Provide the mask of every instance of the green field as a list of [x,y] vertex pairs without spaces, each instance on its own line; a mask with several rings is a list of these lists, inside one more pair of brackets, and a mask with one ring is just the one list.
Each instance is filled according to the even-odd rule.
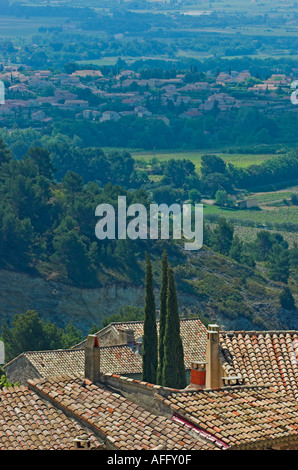
[[291,206],[277,207],[270,210],[264,208],[257,210],[248,210],[226,209],[211,205],[204,205],[204,216],[213,215],[218,215],[228,219],[233,219],[233,223],[248,221],[257,225],[262,226],[274,227],[275,224],[298,224],[298,206]]
[[194,163],[197,170],[200,170],[201,164],[201,159],[203,155],[208,154],[215,154],[222,158],[226,163],[231,163],[238,167],[246,168],[251,165],[257,165],[273,157],[273,154],[231,154],[221,153],[215,150],[201,151],[157,151],[159,152],[150,151],[132,150],[129,151],[133,157],[137,160],[141,160],[149,163],[152,158],[157,158],[161,160],[166,161],[172,159],[189,159]]
[[58,17],[54,18],[48,17],[17,18],[6,16],[1,16],[0,12],[0,37],[21,37],[30,36],[38,33],[38,30],[41,26],[50,27],[60,26],[66,22],[67,18]]
[[[237,225],[234,225],[234,234],[238,236],[240,240],[244,241],[245,242],[252,242],[256,237],[258,232],[259,232],[265,229],[254,227],[249,227]],[[296,242],[297,244],[297,233],[277,230],[273,230],[274,233],[277,233],[281,235],[288,243],[291,249],[293,247]],[[216,224],[211,223],[207,223],[207,224],[211,229],[215,229]]]
[[262,192],[253,194],[253,198],[257,200],[259,205],[266,207],[267,206],[269,207],[285,199],[289,199],[293,193],[297,193],[298,191],[298,187],[296,186],[295,186],[282,191],[267,192],[263,193]]
[[[259,209],[253,210],[244,210],[221,208],[212,204],[204,205],[204,216],[215,215],[224,217],[227,219],[232,219],[234,225],[239,225],[239,230],[244,230],[243,224],[248,222],[253,224],[257,227],[264,226],[270,228],[274,228],[275,224],[298,224],[298,206],[287,205],[282,202],[286,199],[290,199],[292,194],[298,192],[298,186],[295,186],[282,190],[267,192],[250,193],[247,197],[256,199],[259,205]],[[165,161],[172,159],[189,159],[194,163],[197,171],[200,172],[201,161],[202,155],[209,154],[215,154],[221,157],[227,163],[231,163],[237,167],[245,168],[251,165],[257,165],[273,157],[273,154],[232,154],[220,153],[216,150],[212,151],[175,152],[169,151],[161,152],[134,150],[130,150],[132,156],[137,160],[145,162],[149,164],[153,157]],[[163,177],[160,175],[153,175],[154,181],[158,181]],[[297,234],[289,234],[288,237],[293,241]]]
[[[292,4],[290,6],[289,2],[280,2],[276,0],[262,0],[264,1],[257,0],[248,2],[244,0],[216,0],[211,3],[209,0],[202,0],[199,4],[195,2],[192,5],[192,3],[176,5],[171,8],[166,9],[168,13],[176,14],[178,12],[184,12],[189,14],[191,13],[196,14],[201,11],[210,12],[217,11],[229,13],[237,11],[250,12],[248,13],[257,15],[269,11],[272,15],[291,10],[292,11],[297,11],[297,7]],[[154,11],[156,13],[165,13],[165,10],[157,6]],[[146,12],[150,11],[149,9],[145,9],[141,12]],[[155,3],[154,0],[149,1],[149,3]],[[137,11],[136,9],[131,11]]]

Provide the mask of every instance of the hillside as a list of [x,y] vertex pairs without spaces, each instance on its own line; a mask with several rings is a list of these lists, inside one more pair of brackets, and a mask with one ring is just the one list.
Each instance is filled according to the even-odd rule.
[[[182,259],[170,258],[170,262],[174,265],[181,315],[186,316],[190,315],[199,316],[205,321],[219,323],[223,329],[231,330],[298,329],[297,312],[281,310],[278,299],[281,289],[281,283],[271,281],[259,275],[252,269],[203,247],[198,253],[190,253]],[[100,325],[104,319],[118,312],[119,308],[126,305],[143,306],[144,298],[143,276],[138,281],[111,281],[100,287],[90,289],[76,287],[48,278],[3,269],[0,273],[1,284],[0,293],[0,319],[6,319],[9,323],[15,314],[24,312],[30,309],[37,310],[41,317],[63,327],[70,321],[86,335],[93,324]],[[158,308],[160,272],[160,262],[156,257],[152,264],[156,286],[156,304]],[[139,259],[139,273],[143,272],[143,261]]]
[[[184,252],[182,240],[165,239],[135,238],[119,239],[115,236],[98,239],[94,232],[96,224],[95,209],[99,205],[108,203],[118,210],[118,196],[126,196],[127,206],[137,203],[148,209],[151,202],[171,204],[175,201],[183,205],[189,196],[192,202],[200,201],[202,189],[210,198],[214,192],[227,194],[223,189],[227,184],[233,192],[232,182],[235,175],[245,183],[260,178],[270,170],[270,178],[276,181],[286,179],[296,170],[297,160],[295,154],[286,154],[274,157],[263,164],[248,167],[244,172],[237,173],[237,169],[226,165],[218,156],[206,155],[202,158],[203,167],[199,176],[191,160],[170,160],[163,168],[163,178],[160,185],[145,185],[136,173],[134,161],[129,153],[106,154],[99,149],[82,149],[75,152],[85,178],[73,171],[67,171],[61,181],[55,178],[55,169],[50,152],[40,147],[32,147],[22,159],[16,160],[0,138],[0,215],[1,317],[11,321],[15,314],[34,309],[44,318],[63,327],[70,321],[86,334],[94,324],[100,327],[104,319],[118,313],[119,307],[144,305],[145,254],[150,253],[156,286],[157,306],[160,281],[161,255],[165,249],[174,269],[179,298],[181,315],[198,315],[206,320],[219,323],[223,329],[286,329],[297,328],[297,311],[293,305],[297,292],[297,246],[273,230],[260,230],[247,240],[239,238],[234,226],[224,215],[204,224],[204,247],[197,252]],[[282,306],[293,311],[281,310],[280,294],[288,289],[288,300]],[[233,214],[242,212],[249,220],[252,211],[233,211]],[[289,209],[295,209],[296,201],[294,197]]]

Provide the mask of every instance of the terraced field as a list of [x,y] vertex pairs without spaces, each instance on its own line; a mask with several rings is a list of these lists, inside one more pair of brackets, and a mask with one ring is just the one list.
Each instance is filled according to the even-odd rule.
[[[204,215],[208,220],[208,216],[215,214],[231,220],[235,228],[235,232],[241,239],[246,240],[255,238],[257,231],[268,229],[280,233],[289,244],[291,246],[298,242],[298,234],[291,226],[298,226],[298,206],[290,205],[290,198],[293,193],[298,194],[298,185],[285,190],[265,193],[258,193],[250,194],[248,199],[252,198],[256,199],[259,205],[259,209],[242,210],[221,208],[214,205],[204,204]],[[288,224],[282,230],[278,229],[280,224]],[[252,228],[244,224],[253,224]],[[288,203],[285,202],[287,199]]]

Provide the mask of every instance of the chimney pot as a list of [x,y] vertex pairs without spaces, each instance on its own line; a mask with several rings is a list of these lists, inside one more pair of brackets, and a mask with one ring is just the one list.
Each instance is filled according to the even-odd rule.
[[79,436],[73,440],[75,450],[90,450],[91,446],[90,445],[90,438],[86,435],[81,435],[83,436]]
[[206,363],[204,362],[192,362],[191,365],[191,387],[194,387],[198,389],[202,389],[205,388],[206,382]]
[[94,383],[100,380],[100,350],[98,337],[95,335],[88,335],[85,348],[85,378],[89,380]]

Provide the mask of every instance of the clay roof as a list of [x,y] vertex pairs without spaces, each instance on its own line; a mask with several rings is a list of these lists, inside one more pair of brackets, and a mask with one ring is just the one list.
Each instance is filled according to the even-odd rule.
[[168,410],[167,417],[151,413],[103,384],[94,384],[81,377],[64,375],[56,378],[28,380],[28,386],[4,388],[0,393],[0,450],[9,449],[73,449],[73,440],[84,433],[91,439],[91,448],[103,448],[103,443],[112,445],[115,450],[151,450],[160,445],[166,446],[167,450],[255,449],[264,448],[268,445],[298,445],[298,405],[295,399],[273,388],[265,387],[228,387],[216,390],[188,391],[178,391],[170,390],[159,393],[156,385],[155,398]]
[[[201,361],[205,360],[207,336],[207,329],[198,318],[194,319],[180,319],[180,334],[182,339],[184,352],[185,366],[189,370],[191,366],[191,361]],[[101,334],[104,334],[108,329],[113,328],[117,330],[133,330],[135,340],[143,337],[143,329],[144,321],[132,321],[130,322],[118,322],[112,323],[97,333],[96,333],[100,340]],[[81,342],[78,347],[84,347],[86,341]],[[157,322],[157,330],[159,330],[159,322]]]
[[70,374],[75,373],[84,374],[85,362],[85,357],[84,350],[49,350],[45,351],[37,351],[27,352],[23,354],[36,370],[41,377],[54,376],[66,373]]
[[197,450],[218,448],[211,442],[207,442],[200,438],[192,437],[184,426],[165,417],[153,414],[117,393],[113,392],[101,384],[93,384],[88,380],[77,377],[62,376],[48,379],[36,379],[28,381],[29,386],[36,394],[41,394],[46,399],[50,399],[57,408],[62,408],[73,417],[89,426],[96,432],[102,436],[104,440],[108,437],[110,443],[120,450],[147,450],[152,449],[161,444],[166,445],[167,449],[192,449]]
[[[83,376],[85,371],[85,354],[84,349],[74,349],[72,350],[57,350],[37,351],[27,352],[22,354],[9,363],[5,367],[14,362],[17,361],[18,357],[23,356],[28,360],[37,372],[40,377],[52,377],[64,374],[78,374]],[[103,373],[110,372],[122,374],[134,374],[142,372],[142,359],[140,355],[132,350],[128,345],[117,345],[115,346],[107,346],[101,348],[101,367]]]
[[87,433],[91,441],[91,448],[99,448],[102,444],[96,434],[88,429],[73,418],[67,416],[64,412],[53,405],[48,401],[44,400],[33,391],[24,386],[11,388],[0,390],[0,450],[67,450],[73,448],[73,440],[79,436]]
[[280,391],[284,391],[298,400],[298,331],[239,331],[237,332],[220,332],[221,360],[224,368],[228,375],[241,375],[245,380],[245,384],[265,384],[277,386]]
[[138,353],[133,351],[129,346],[123,345],[118,346],[110,346],[101,348],[101,354],[102,372],[104,373],[114,371],[114,373],[125,374],[138,374],[142,373],[142,357]]
[[265,387],[234,387],[234,388],[214,390],[205,390],[188,393],[184,392],[171,393],[166,397],[159,397],[165,404],[171,407],[177,418],[185,419],[201,430],[224,442],[228,446],[238,448],[248,446],[256,448],[265,441],[274,439],[285,440],[293,439],[298,442],[298,405],[295,399],[274,389]]
[[[220,331],[221,360],[226,376],[243,376],[245,385],[272,385],[298,399],[298,331]],[[85,340],[76,349],[35,352],[28,352],[23,354],[35,369],[40,377],[51,377],[63,374],[84,374],[84,352]],[[103,373],[130,374],[140,374],[142,370],[142,357],[127,345],[101,346],[101,367]],[[180,330],[184,348],[185,368],[190,369],[191,361],[204,361],[206,352],[207,331],[204,325],[197,319],[180,319]],[[135,340],[143,335],[143,322],[120,322],[113,323],[96,334],[100,338],[101,332],[106,333],[110,327],[115,331],[133,330]],[[17,357],[10,364],[18,359]]]

